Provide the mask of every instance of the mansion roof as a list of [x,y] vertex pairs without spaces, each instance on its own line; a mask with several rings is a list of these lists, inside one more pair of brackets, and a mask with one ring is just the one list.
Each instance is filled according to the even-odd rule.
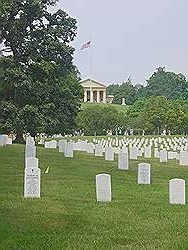
[[97,81],[88,79],[84,79],[86,80],[81,81],[81,85],[85,88],[95,87],[95,88],[99,87],[97,88],[105,88],[106,90],[106,86],[103,84]]

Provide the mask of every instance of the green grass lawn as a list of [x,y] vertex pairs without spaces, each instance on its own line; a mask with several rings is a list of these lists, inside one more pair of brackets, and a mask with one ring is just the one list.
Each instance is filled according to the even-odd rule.
[[103,103],[82,103],[81,106],[82,109],[86,109],[92,106],[108,107],[115,107],[119,113],[120,112],[127,113],[128,106],[129,107],[131,106],[129,105],[124,105],[126,106],[122,105],[115,104]]
[[[13,145],[0,148],[0,249],[188,249],[188,205],[168,205],[168,181],[172,178],[181,178],[188,179],[188,167],[180,167],[176,161],[171,161],[167,164],[159,164],[157,160],[149,160],[130,161],[130,171],[117,171],[117,159],[113,162],[107,162],[102,158],[76,151],[74,158],[66,158],[56,149],[45,149],[41,147],[37,147],[37,155],[42,173],[41,199],[23,199],[23,190],[24,152],[24,145]],[[112,177],[112,187],[113,199],[111,203],[102,204],[96,202],[95,187],[95,175],[99,173],[109,173]],[[137,166],[139,162],[152,162],[152,185],[137,185]],[[49,174],[44,174],[47,166],[51,166]]]

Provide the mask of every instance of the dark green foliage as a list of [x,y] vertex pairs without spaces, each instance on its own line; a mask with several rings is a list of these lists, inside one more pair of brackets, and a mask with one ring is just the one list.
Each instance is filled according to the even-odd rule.
[[140,115],[143,110],[146,100],[144,99],[139,99],[128,109],[127,114],[127,118],[128,120],[127,125],[127,129],[134,129],[132,130],[139,132],[137,133],[141,133],[141,132],[144,128]]
[[102,107],[98,105],[91,105],[91,106],[83,110],[78,114],[77,123],[78,129],[79,129],[83,130],[86,135],[94,135],[95,133],[98,135],[106,135],[106,131],[111,130],[114,132],[121,125],[121,121],[120,120],[121,116],[125,116],[122,112],[120,116],[120,114],[117,110],[117,109],[111,106],[106,106]]
[[112,84],[108,86],[107,89],[107,94],[110,95],[115,95],[118,90],[118,89],[120,85],[118,84]]
[[145,99],[139,99],[128,109],[127,113],[127,117],[129,126],[135,130],[145,130],[147,134],[160,134],[164,130],[170,130],[174,134],[179,134],[188,133],[188,128],[187,124],[188,118],[188,103],[182,99],[176,100],[170,100],[163,96],[158,96],[156,97],[152,97]]
[[159,67],[155,73],[147,80],[147,85],[145,88],[145,93],[142,94],[146,95],[144,97],[154,96],[158,96],[162,95],[167,97],[168,98],[173,99],[177,99],[181,97],[185,100],[188,99],[188,82],[186,81],[186,77],[182,74],[176,74],[173,72],[165,71],[165,69],[161,67]]
[[141,117],[140,117],[145,127],[149,132],[150,133],[154,132],[157,133],[161,132],[164,129],[166,129],[167,117],[167,111],[169,110],[170,106],[170,105],[166,97],[162,96],[158,96],[156,97],[152,97],[146,100],[145,104],[141,113]]
[[188,100],[188,83],[185,76],[181,73],[177,74],[173,72],[167,71],[166,72],[164,67],[159,67],[147,81],[147,86],[140,84],[133,85],[130,78],[124,83],[123,82],[120,86],[119,84],[115,84],[109,85],[107,89],[107,93],[110,94],[114,95],[114,98],[113,103],[121,104],[122,100],[122,98],[125,98],[126,104],[132,104],[137,100],[141,98],[147,98],[153,96],[160,96],[162,95],[170,99],[177,100],[175,99],[181,98],[184,100]]
[[114,95],[113,103],[116,104],[121,104],[122,102],[122,98],[125,98],[125,101],[127,105],[130,105],[134,103],[136,95],[136,91],[134,87],[131,82],[131,81],[130,77],[126,82],[124,82],[120,85],[109,85],[107,89],[107,92],[110,94]]
[[[57,1],[47,0],[32,1],[28,0],[23,1],[17,0],[13,0],[8,3],[3,2],[2,14],[0,20],[0,28],[6,46],[11,48],[12,54],[11,56],[1,58],[1,72],[3,72],[0,83],[1,109],[1,130],[4,132],[17,131],[34,133],[39,132],[45,132],[50,134],[57,133],[70,132],[75,126],[75,118],[79,109],[80,101],[82,94],[82,89],[79,83],[78,73],[76,68],[73,64],[73,54],[74,50],[69,44],[74,38],[76,34],[76,20],[68,16],[64,11],[60,10],[52,14],[48,11],[48,7],[55,4]],[[6,111],[13,107],[11,112]]]

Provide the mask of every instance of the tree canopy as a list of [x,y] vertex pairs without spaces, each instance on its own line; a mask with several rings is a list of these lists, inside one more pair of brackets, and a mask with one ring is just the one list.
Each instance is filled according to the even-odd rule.
[[105,135],[107,131],[112,130],[110,131],[114,131],[117,130],[120,125],[120,115],[116,108],[112,106],[106,106],[102,107],[99,105],[92,105],[87,108],[81,111],[78,116],[77,119],[77,127],[79,130],[83,130],[87,135],[95,135],[93,134],[101,135]]
[[147,98],[153,96],[160,96],[162,95],[170,99],[175,100],[179,98],[183,98],[184,100],[188,99],[188,82],[185,76],[181,73],[177,73],[166,71],[164,67],[159,67],[156,72],[153,73],[151,77],[147,81],[147,85],[141,84],[133,84],[129,77],[126,82],[124,82],[121,84],[112,84],[107,87],[107,93],[114,95],[113,103],[121,104],[122,98],[125,98],[126,104],[131,105],[140,98]]
[[125,103],[129,105],[134,103],[136,95],[136,90],[133,85],[130,78],[127,78],[129,79],[125,82],[122,82],[122,84],[113,84],[108,86],[107,89],[107,93],[110,94],[114,95],[113,103],[117,104],[121,104],[122,103],[122,99],[125,98]]
[[144,97],[157,96],[163,95],[164,96],[171,99],[177,99],[181,97],[186,100],[187,98],[188,100],[188,83],[185,76],[181,73],[177,74],[173,72],[167,71],[166,71],[164,67],[159,67],[156,72],[154,72],[152,76],[147,80],[147,85],[145,89]]
[[76,35],[76,20],[68,16],[64,11],[60,10],[52,14],[47,10],[58,1],[54,0],[37,0],[32,1],[28,0],[11,0],[2,3],[0,22],[0,29],[5,46],[11,48],[11,55],[7,56],[1,57],[0,62],[2,74],[0,85],[1,107],[0,106],[1,116],[1,130],[8,132],[12,131],[18,133],[16,134],[27,132],[34,134],[42,131],[50,134],[55,133],[61,133],[69,131],[75,127],[75,118],[78,112],[82,95],[82,89],[79,83],[79,75],[77,70],[73,63],[73,54],[74,50],[70,45]]
[[161,96],[152,97],[138,100],[128,109],[127,116],[128,123],[127,124],[127,128],[131,128],[137,131],[145,130],[146,134],[154,134],[152,133],[159,134],[164,130],[169,131],[174,134],[178,134],[187,133],[188,131],[187,120],[188,122],[188,105],[187,101],[181,98],[176,100],[167,99],[165,96]]

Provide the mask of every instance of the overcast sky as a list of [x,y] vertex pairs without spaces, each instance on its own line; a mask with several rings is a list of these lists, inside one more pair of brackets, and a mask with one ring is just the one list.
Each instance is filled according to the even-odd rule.
[[[188,0],[92,0],[60,0],[57,7],[66,11],[72,17],[77,19],[78,33],[73,45],[76,50],[74,55],[75,63],[81,74],[82,79],[90,77],[90,54],[92,51],[92,78],[106,84],[119,83],[126,80],[130,75],[134,84],[140,83],[145,85],[147,80],[158,66],[164,66],[170,71],[181,72],[188,77]],[[81,45],[89,40],[92,42],[90,49],[80,50]]]

